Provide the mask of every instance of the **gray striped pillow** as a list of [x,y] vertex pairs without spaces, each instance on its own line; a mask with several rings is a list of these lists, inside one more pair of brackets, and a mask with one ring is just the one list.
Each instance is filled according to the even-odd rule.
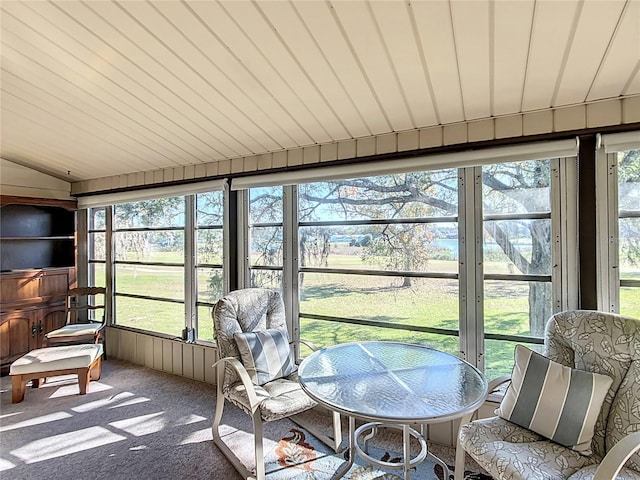
[[515,345],[515,363],[512,374],[511,382],[499,407],[495,413],[499,416],[585,455],[591,455],[591,442],[594,432],[595,423],[599,414],[606,394],[613,381],[608,376],[570,368],[555,362],[521,345]]
[[238,348],[242,362],[253,383],[257,385],[262,385],[274,379],[285,377],[296,371],[297,366],[293,360],[287,334],[283,331],[278,329],[268,329],[261,331],[233,334]]

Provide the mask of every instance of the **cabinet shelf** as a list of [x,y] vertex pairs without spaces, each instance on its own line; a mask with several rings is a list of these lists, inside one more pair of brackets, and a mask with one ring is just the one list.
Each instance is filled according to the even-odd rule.
[[32,269],[56,267],[75,267],[75,210],[69,208],[69,202],[51,201],[47,199],[21,198],[0,196],[0,240],[2,247],[0,254],[0,271],[10,271],[20,269]]

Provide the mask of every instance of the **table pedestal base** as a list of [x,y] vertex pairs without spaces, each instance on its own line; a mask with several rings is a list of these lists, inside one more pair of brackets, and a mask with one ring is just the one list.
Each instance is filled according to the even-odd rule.
[[[342,478],[354,464],[356,454],[372,465],[388,469],[403,469],[404,480],[410,480],[411,469],[416,467],[428,457],[442,467],[445,479],[450,478],[450,472],[447,464],[429,451],[425,437],[426,425],[421,425],[421,431],[419,432],[408,425],[379,422],[369,422],[355,429],[355,417],[349,417],[349,441],[348,452],[349,458],[333,476],[331,480],[336,480]],[[402,462],[389,462],[373,458],[368,452],[368,442],[378,434],[378,429],[388,429],[402,430],[403,441]],[[411,457],[411,436],[419,442],[420,450],[415,457]],[[362,436],[362,446],[360,441]]]

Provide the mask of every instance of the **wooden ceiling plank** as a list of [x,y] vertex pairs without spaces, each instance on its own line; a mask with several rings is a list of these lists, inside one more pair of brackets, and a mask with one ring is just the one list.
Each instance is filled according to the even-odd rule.
[[270,112],[280,107],[265,91],[263,95],[257,95],[260,86],[215,35],[203,22],[191,5],[174,2],[157,2],[153,5],[172,22],[178,30],[186,34],[193,48],[198,51],[198,56],[191,66],[212,84],[212,88],[220,90],[220,95],[225,95],[227,100],[243,115],[239,126],[244,128],[243,136],[250,139],[253,144],[248,144],[254,152],[261,152],[281,149],[282,145],[277,139],[284,137],[290,141],[290,137],[279,127]]
[[[616,27],[625,0],[609,0],[605,2],[584,2],[580,18],[566,63],[555,100],[552,105],[553,107],[580,103],[586,101],[587,95],[606,52],[607,47]],[[597,24],[597,28],[592,27]]]
[[[71,96],[87,100],[94,98],[102,104],[98,106],[98,111],[107,110],[114,110],[134,120],[140,125],[144,125],[155,131],[160,124],[164,124],[160,129],[158,134],[172,136],[176,126],[163,117],[158,115],[150,116],[154,113],[136,108],[126,99],[98,86],[92,78],[80,75],[58,58],[46,54],[35,46],[19,38],[6,28],[6,16],[5,18],[3,36],[3,58],[5,66],[15,65],[15,71],[30,70],[38,72],[33,78],[41,84],[42,88],[50,88],[49,85],[56,85],[70,92]],[[207,145],[203,143],[196,148],[193,144],[198,142],[193,138],[189,138],[192,143],[183,142],[182,147],[187,151],[196,149],[199,158],[209,155],[211,151]],[[177,143],[181,142],[181,138],[176,136],[173,140]]]
[[452,22],[448,2],[434,1],[436,2],[412,2],[411,7],[414,13],[429,75],[434,92],[434,96],[441,123],[443,124],[459,122],[464,120],[463,106],[455,47]]
[[[137,135],[146,139],[145,143],[150,143],[164,149],[167,154],[176,165],[194,162],[198,161],[198,152],[189,145],[180,146],[179,141],[174,143],[168,139],[172,134],[167,130],[165,136],[160,135],[164,132],[150,129],[143,123],[144,119],[136,120],[119,111],[115,108],[106,105],[101,101],[91,95],[78,95],[77,90],[68,82],[51,74],[51,72],[36,64],[23,62],[19,68],[15,68],[10,72],[5,69],[11,67],[10,62],[7,56],[11,54],[11,49],[7,47],[4,51],[5,55],[3,65],[3,70],[6,75],[16,75],[16,72],[24,77],[20,81],[32,83],[34,87],[46,92],[63,102],[75,106],[78,110],[90,112],[108,124],[124,129],[132,136]],[[191,151],[185,150],[190,147]]]
[[13,112],[18,112],[26,118],[38,119],[32,121],[33,127],[30,132],[37,132],[40,136],[55,131],[58,139],[79,145],[85,143],[87,148],[96,151],[103,149],[110,150],[117,153],[118,161],[136,164],[142,170],[161,167],[162,162],[156,163],[151,155],[141,156],[132,151],[128,145],[120,145],[109,132],[90,132],[86,130],[81,130],[61,117],[55,115],[33,104],[29,103],[13,95],[7,95],[5,91],[3,97],[3,108]]
[[[12,111],[10,106],[3,106],[3,112],[11,112],[13,121],[11,125],[3,128],[3,137],[6,137],[7,146],[3,146],[3,157],[6,150],[20,150],[25,143],[31,146],[37,146],[41,152],[50,152],[51,158],[48,164],[49,170],[54,170],[59,178],[64,178],[68,171],[72,171],[76,175],[87,175],[91,178],[105,176],[108,171],[127,169],[135,171],[142,164],[130,158],[126,158],[110,149],[97,149],[98,145],[87,143],[84,138],[74,138],[72,134],[60,128],[42,128],[42,122],[34,122],[32,118],[28,118],[23,115],[23,111]],[[78,161],[79,157],[83,161]]]
[[[215,2],[189,2],[190,6],[216,35],[237,61],[238,73],[245,72],[253,78],[255,85],[251,87],[252,95],[264,101],[272,101],[276,105],[270,113],[275,123],[283,133],[277,137],[279,143],[285,148],[290,148],[301,145],[314,144],[313,140],[299,122],[300,117],[306,115],[307,111],[303,104],[296,98],[288,85],[283,81],[282,77],[266,59],[260,51],[261,46],[255,44],[246,32],[255,27],[254,22],[262,20],[256,17],[257,12],[252,16],[236,18],[234,13],[227,12],[226,7],[233,8],[233,4],[224,2],[224,9],[221,3]],[[251,5],[245,5],[248,11],[255,10]]]
[[383,40],[380,35],[367,3],[363,2],[347,2],[335,1],[332,5],[345,32],[349,43],[354,51],[368,81],[371,85],[391,125],[393,131],[401,131],[415,128],[415,121],[411,118],[411,114],[406,101],[401,92],[401,88],[394,74],[393,67],[385,51]]
[[390,58],[403,91],[403,95],[418,128],[437,125],[438,121],[430,93],[430,88],[425,73],[417,39],[414,35],[411,19],[409,15],[410,11],[404,3],[384,2],[372,2],[371,6],[376,21],[379,27]]
[[515,2],[494,2],[494,69],[492,77],[493,100],[492,115],[497,116],[519,113],[521,109],[528,55],[531,27],[533,20],[534,0],[522,0]]
[[[78,20],[84,20],[79,16],[86,17],[92,31],[99,32],[102,39],[107,39],[111,45],[134,65],[138,66],[156,81],[161,81],[170,93],[164,94],[176,96],[178,109],[181,115],[172,114],[169,118],[173,119],[189,132],[198,136],[208,146],[226,156],[238,154],[242,149],[234,138],[222,126],[225,122],[218,110],[214,108],[207,97],[214,94],[207,91],[205,83],[186,68],[180,58],[162,44],[158,37],[141,26],[131,11],[137,12],[137,8],[147,8],[146,12],[151,16],[151,7],[140,2],[131,2],[126,4],[127,12],[121,7],[105,2],[91,2],[84,4],[88,10],[76,11],[78,4],[62,2],[60,8],[71,9]],[[160,105],[156,100],[152,105]],[[161,107],[166,111],[166,104]],[[169,32],[162,32],[163,36]]]
[[332,14],[333,8],[324,2],[297,2],[294,6],[303,18],[307,27],[333,72],[337,73],[337,80],[345,90],[350,102],[362,117],[370,134],[378,134],[391,131],[391,127],[355,59],[341,31]]
[[522,111],[530,111],[543,109],[551,107],[555,86],[562,67],[563,57],[568,43],[574,16],[579,2],[575,0],[569,0],[561,2],[536,2],[533,23],[531,43],[527,68],[522,106]]
[[625,95],[633,94],[640,94],[640,89],[633,90],[624,92],[625,86],[630,82],[636,66],[640,60],[640,2],[634,1],[626,4],[617,28],[612,38],[611,43],[587,97],[587,101],[591,101],[606,98],[613,98],[619,96],[623,91]]
[[[100,27],[106,23],[98,18],[90,11],[85,9],[80,5],[73,5],[81,16],[76,22],[60,10],[62,4],[56,4],[60,9],[48,3],[38,3],[38,10],[50,23],[42,27],[42,32],[50,36],[62,31],[66,40],[65,49],[84,61],[85,65],[81,70],[93,80],[108,76],[114,83],[114,87],[105,86],[105,92],[118,91],[117,86],[121,87],[137,98],[137,102],[130,102],[131,108],[135,107],[141,108],[153,118],[166,126],[166,129],[156,136],[168,139],[175,135],[171,130],[176,130],[174,121],[183,114],[175,107],[175,97],[170,91],[161,88],[158,81],[114,49],[111,45],[99,38],[99,33],[103,33],[103,37],[113,39],[112,30],[103,31]],[[145,121],[140,127],[151,129],[155,122]],[[149,111],[152,104],[157,109],[153,112]],[[211,148],[207,146],[204,151],[211,152]],[[107,102],[108,107],[115,102]],[[146,105],[140,107],[140,101]],[[34,12],[30,18],[36,17]],[[177,143],[174,137],[172,141]],[[146,82],[144,87],[142,82]]]
[[462,1],[450,3],[452,13],[453,27],[455,39],[463,101],[465,120],[471,120],[490,117],[491,113],[491,81],[490,77],[493,66],[491,62],[490,19],[490,9],[488,0],[477,1]]
[[[0,151],[3,158],[10,158],[15,161],[25,163],[25,160],[36,169],[45,170],[57,178],[76,181],[92,173],[87,163],[76,162],[78,152],[73,150],[67,150],[66,145],[60,142],[54,144],[55,138],[46,140],[33,136],[18,122],[9,126],[5,131],[3,127],[3,135],[11,139],[8,143],[4,141]],[[70,166],[78,165],[78,170],[68,174]],[[20,120],[26,120],[16,117]]]
[[20,79],[12,74],[3,70],[2,81],[2,88],[13,95],[31,103],[43,110],[49,112],[56,112],[56,116],[66,123],[79,135],[83,135],[83,132],[109,138],[120,145],[125,146],[133,153],[141,157],[150,156],[163,158],[166,165],[188,164],[193,162],[184,161],[180,163],[175,161],[175,157],[169,152],[148,145],[133,137],[129,131],[125,131],[116,126],[109,125],[100,118],[94,116],[91,110],[81,109],[74,105],[63,101],[46,91]]
[[324,128],[331,136],[334,141],[356,137],[370,135],[361,115],[354,107],[345,90],[338,80],[338,76],[332,68],[307,27],[308,23],[316,20],[312,18],[303,18],[295,7],[295,3],[281,2],[263,2],[258,5],[277,32],[278,36],[297,65],[303,77],[298,80],[299,84],[307,83],[304,88],[317,95],[309,95],[314,104],[307,104]]
[[235,44],[234,52],[266,89],[282,106],[289,114],[303,135],[298,134],[294,137],[299,145],[309,145],[331,141],[331,136],[316,117],[313,111],[301,98],[306,97],[318,98],[317,93],[310,89],[308,81],[301,76],[299,67],[295,64],[271,27],[266,21],[255,4],[248,2],[222,1],[221,4],[226,14],[236,26],[240,26],[240,38],[223,37],[227,45]]
[[165,61],[179,71],[183,83],[179,90],[180,94],[191,105],[197,105],[199,110],[210,122],[214,123],[225,136],[220,138],[234,151],[234,155],[245,155],[266,151],[268,143],[274,149],[274,142],[264,134],[253,136],[248,131],[260,132],[255,121],[235,102],[239,99],[230,98],[228,92],[235,90],[235,86],[217,70],[193,39],[193,30],[202,26],[186,7],[176,2],[136,2],[127,7],[130,14],[135,16],[138,22],[146,27],[156,39],[160,46],[152,51],[159,61]]

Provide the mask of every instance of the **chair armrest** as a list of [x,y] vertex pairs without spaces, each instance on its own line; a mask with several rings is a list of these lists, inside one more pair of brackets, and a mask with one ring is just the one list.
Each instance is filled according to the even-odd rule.
[[502,399],[502,392],[499,392],[498,390],[500,386],[510,381],[512,376],[508,375],[504,375],[496,378],[489,382],[488,387],[488,392],[487,401],[493,402],[500,403]]
[[617,475],[627,461],[635,452],[640,450],[640,431],[629,434],[620,440],[614,447],[610,449],[601,462],[592,480],[611,480],[615,479]]
[[[456,437],[455,471],[454,469],[455,480],[463,480],[464,476],[464,472],[465,452],[460,443],[459,431]],[[488,383],[488,395],[495,390],[499,386],[511,380],[511,376],[505,376],[497,377]],[[460,427],[470,422],[476,414],[478,410],[477,409],[468,413],[461,417],[460,422]]]
[[488,383],[488,392],[491,393],[497,389],[497,387],[511,380],[511,376],[509,375],[506,375],[495,378]]
[[292,345],[304,345],[306,346],[313,351],[317,351],[319,348],[312,342],[307,340],[301,339],[297,340],[293,340],[289,343]]
[[231,357],[226,357],[219,360],[213,364],[213,368],[215,368],[217,373],[217,385],[218,395],[222,395],[222,386],[224,375],[225,364],[227,364],[233,368],[240,378],[242,384],[246,391],[252,414],[257,410],[262,400],[258,399],[253,382],[251,380],[245,368],[238,359]]

